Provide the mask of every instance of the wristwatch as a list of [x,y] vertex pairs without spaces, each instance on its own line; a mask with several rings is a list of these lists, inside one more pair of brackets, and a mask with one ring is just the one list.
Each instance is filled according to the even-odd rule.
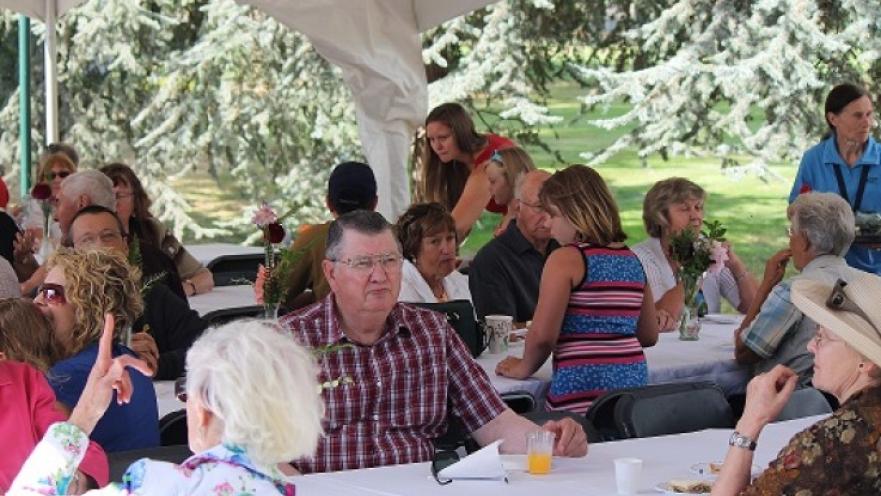
[[744,435],[736,431],[734,431],[729,439],[729,445],[740,448],[747,449],[751,451],[755,451],[757,445],[756,441],[751,438]]

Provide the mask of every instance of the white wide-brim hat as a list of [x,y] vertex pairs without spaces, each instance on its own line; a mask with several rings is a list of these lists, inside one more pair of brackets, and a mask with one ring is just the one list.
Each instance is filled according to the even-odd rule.
[[869,320],[858,314],[851,311],[832,308],[826,304],[835,286],[815,281],[801,279],[794,282],[791,291],[793,304],[809,318],[841,338],[855,350],[876,364],[881,368],[881,277],[867,273],[847,283],[843,290],[846,297],[865,314]]

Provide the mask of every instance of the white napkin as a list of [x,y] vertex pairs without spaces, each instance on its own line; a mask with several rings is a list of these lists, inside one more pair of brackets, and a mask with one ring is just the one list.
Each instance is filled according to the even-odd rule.
[[502,462],[499,452],[499,446],[503,441],[497,440],[453,464],[445,468],[438,473],[438,477],[442,479],[465,479],[504,480],[507,475]]

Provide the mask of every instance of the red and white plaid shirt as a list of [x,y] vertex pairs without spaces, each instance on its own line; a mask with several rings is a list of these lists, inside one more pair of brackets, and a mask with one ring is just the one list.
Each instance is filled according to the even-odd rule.
[[323,426],[325,431],[314,457],[294,462],[302,473],[322,472],[429,461],[433,453],[432,439],[445,433],[450,414],[460,419],[469,433],[475,431],[499,415],[506,408],[483,369],[473,360],[465,346],[441,314],[401,303],[396,304],[387,319],[384,335],[371,346],[355,345],[343,334],[332,294],[320,302],[283,318],[282,325],[291,331],[301,344],[312,348],[347,343],[354,345],[319,356],[320,382],[350,377],[352,382],[324,389],[322,395],[326,408]]

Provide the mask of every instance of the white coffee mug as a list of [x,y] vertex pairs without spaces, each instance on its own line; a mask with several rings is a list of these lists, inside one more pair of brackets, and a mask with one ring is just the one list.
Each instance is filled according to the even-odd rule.
[[489,336],[489,349],[490,353],[494,354],[507,352],[508,346],[508,338],[513,328],[513,317],[506,315],[489,315],[485,316],[486,330]]

